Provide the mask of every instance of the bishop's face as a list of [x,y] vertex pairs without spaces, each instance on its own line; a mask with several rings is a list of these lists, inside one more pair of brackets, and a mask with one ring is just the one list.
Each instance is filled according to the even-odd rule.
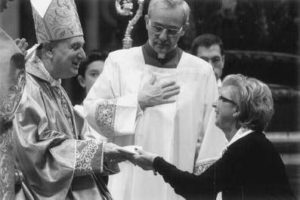
[[84,41],[83,37],[81,36],[76,36],[78,37],[74,37],[60,41],[57,44],[52,50],[52,56],[51,61],[52,69],[49,71],[53,78],[57,79],[61,79],[70,78],[76,76],[78,73],[79,65],[86,57],[86,55],[83,49]]
[[14,1],[12,0],[0,0],[0,12],[1,12],[5,9],[7,8],[8,2],[9,1]]

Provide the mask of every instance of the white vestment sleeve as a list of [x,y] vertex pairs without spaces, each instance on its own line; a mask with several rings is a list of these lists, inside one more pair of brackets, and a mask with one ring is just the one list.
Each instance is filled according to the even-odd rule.
[[207,86],[206,104],[207,106],[205,110],[203,118],[204,118],[204,135],[202,136],[200,135],[201,144],[200,145],[200,150],[198,151],[198,155],[196,159],[196,165],[194,171],[196,174],[200,174],[219,158],[225,148],[227,141],[224,134],[222,130],[215,125],[215,112],[212,106],[214,102],[216,102],[218,97],[218,93],[216,80],[213,74],[209,79]]
[[102,73],[97,80],[91,89],[84,101],[84,108],[86,115],[88,121],[92,127],[107,138],[111,138],[115,136],[122,135],[134,134],[135,124],[137,113],[138,106],[137,95],[135,91],[130,92],[126,92],[126,94],[122,94],[123,88],[121,87],[126,87],[123,82],[120,76],[120,66],[109,56],[105,62],[104,69]]

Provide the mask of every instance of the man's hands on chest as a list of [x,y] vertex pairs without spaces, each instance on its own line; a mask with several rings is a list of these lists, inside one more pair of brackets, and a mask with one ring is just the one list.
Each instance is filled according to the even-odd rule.
[[169,103],[172,103],[176,101],[173,97],[179,94],[180,90],[180,86],[173,80],[164,80],[160,79],[153,75],[152,77],[147,80],[146,81],[144,85],[140,88],[138,95],[138,101],[141,108],[143,110],[148,107]]

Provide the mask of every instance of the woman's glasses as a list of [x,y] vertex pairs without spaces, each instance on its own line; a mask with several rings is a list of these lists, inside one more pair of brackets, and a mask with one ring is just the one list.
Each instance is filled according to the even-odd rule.
[[232,100],[225,97],[221,95],[220,95],[218,99],[219,100],[223,102],[231,103],[232,104],[237,106],[237,103]]

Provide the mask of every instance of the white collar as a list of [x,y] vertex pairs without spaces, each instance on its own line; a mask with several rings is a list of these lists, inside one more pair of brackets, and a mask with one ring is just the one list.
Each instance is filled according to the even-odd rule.
[[226,147],[227,147],[227,148],[235,142],[244,137],[253,132],[253,130],[244,128],[240,128],[232,138],[229,142]]

